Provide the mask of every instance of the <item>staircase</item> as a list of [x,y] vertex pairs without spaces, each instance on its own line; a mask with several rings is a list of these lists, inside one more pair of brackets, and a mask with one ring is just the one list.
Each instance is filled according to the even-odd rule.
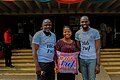
[[101,49],[101,66],[102,64],[105,70],[106,70],[109,75],[119,75],[120,77],[120,49]]
[[[15,67],[13,68],[5,67],[4,60],[0,60],[0,80],[35,80],[35,67],[32,55],[32,53],[31,49],[25,50],[21,49],[23,50],[15,50],[11,51],[13,52],[12,60],[13,64]],[[120,49],[101,49],[101,66],[102,64],[105,70],[106,70],[109,75],[119,75],[120,77]],[[113,80],[115,80],[114,78]]]
[[0,80],[35,80],[35,67],[33,59],[31,50],[13,50],[12,53],[13,53],[12,58],[12,62],[15,67],[13,68],[5,67],[4,60],[0,60]]

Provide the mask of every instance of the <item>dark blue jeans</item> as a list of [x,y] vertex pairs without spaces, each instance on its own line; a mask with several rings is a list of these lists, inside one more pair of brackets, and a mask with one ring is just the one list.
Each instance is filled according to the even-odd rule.
[[43,62],[39,62],[39,64],[42,70],[42,74],[41,75],[37,75],[37,80],[55,80],[55,73],[54,69],[55,65],[54,62],[45,63]]

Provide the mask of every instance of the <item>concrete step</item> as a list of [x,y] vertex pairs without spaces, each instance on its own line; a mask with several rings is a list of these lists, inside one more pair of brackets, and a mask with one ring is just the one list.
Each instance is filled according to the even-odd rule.
[[33,59],[33,56],[29,56],[31,55],[27,56],[29,55],[25,56],[12,56],[12,59],[16,58],[17,59],[21,58],[24,59],[28,59],[26,58]]
[[19,50],[16,49],[11,51],[14,53],[32,53],[32,49],[17,49]]
[[120,55],[120,52],[100,52],[101,55]]
[[120,62],[102,62],[100,63],[104,66],[108,65],[109,66],[120,66]]
[[120,52],[120,48],[110,48],[106,49],[102,49],[99,51],[104,52]]
[[[108,48],[110,49],[103,49],[99,50],[102,52],[120,52],[120,48],[110,48],[112,49]],[[32,53],[32,49],[16,49],[11,51],[14,53],[14,52],[19,53],[20,52],[25,53],[27,53],[25,52],[29,53],[27,52]]]
[[[12,62],[24,62],[29,63],[30,62],[34,62],[34,60],[33,59],[29,59],[27,60],[23,58],[24,59],[20,59],[16,60],[17,59],[14,60],[13,58]],[[0,62],[6,62],[4,60],[0,60]]]
[[17,53],[16,52],[11,55],[13,56],[31,56],[33,54],[28,52],[29,53],[19,53],[21,52]]
[[31,67],[23,68],[24,67],[18,68],[14,67],[14,68],[5,67],[1,67],[0,69],[0,73],[2,71],[14,71],[18,70],[23,71],[35,71],[35,67]]
[[119,72],[115,72],[111,71],[113,72],[107,72],[108,75],[119,75],[120,77],[120,70]]
[[119,62],[120,60],[120,58],[101,58],[101,61],[108,61],[106,62],[110,61],[114,62],[112,61],[116,62]]
[[101,55],[101,58],[120,58],[120,54],[118,55],[119,54],[115,55]]
[[[1,77],[0,78],[0,80],[4,80],[2,79],[9,80],[9,78],[12,80],[21,80],[25,79],[28,80],[26,79],[30,80],[34,80],[35,78],[36,73],[35,72],[35,66],[32,54],[32,50],[28,49],[29,50],[24,49],[26,50],[12,50],[12,54],[13,52],[12,57],[12,62],[15,67],[13,68],[5,67],[5,60],[4,59],[0,60],[0,76],[3,76]],[[18,76],[23,77],[20,79],[21,78],[17,79]],[[5,76],[10,77],[6,79],[5,77]],[[27,77],[29,78],[26,78]]]
[[[13,65],[17,67],[17,66],[20,67],[26,67],[24,66],[29,67],[35,67],[35,64],[33,63],[24,63],[20,62],[22,63],[13,63]],[[4,66],[5,64],[4,63],[0,65],[0,66]]]
[[104,66],[104,69],[109,70],[119,70],[120,72],[120,67],[118,66]]
[[30,72],[32,73],[28,72],[25,72],[25,74],[22,70],[20,74],[20,72],[17,73],[13,72],[4,72],[0,73],[0,76],[11,76],[9,75],[14,76],[35,76],[36,75],[35,72]]
[[120,49],[118,48],[116,49],[101,49],[101,66],[102,64],[105,70],[106,70],[107,74],[112,75],[120,75]]

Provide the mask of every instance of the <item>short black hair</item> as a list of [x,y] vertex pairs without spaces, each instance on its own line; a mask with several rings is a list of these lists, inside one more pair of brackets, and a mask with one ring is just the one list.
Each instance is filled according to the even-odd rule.
[[68,28],[72,31],[71,27],[68,25],[64,25],[63,28],[64,31],[64,28]]

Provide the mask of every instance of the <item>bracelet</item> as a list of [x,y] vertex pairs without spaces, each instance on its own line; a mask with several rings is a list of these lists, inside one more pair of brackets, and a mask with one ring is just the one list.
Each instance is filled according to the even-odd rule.
[[32,53],[36,53],[38,51],[36,50],[32,50]]

